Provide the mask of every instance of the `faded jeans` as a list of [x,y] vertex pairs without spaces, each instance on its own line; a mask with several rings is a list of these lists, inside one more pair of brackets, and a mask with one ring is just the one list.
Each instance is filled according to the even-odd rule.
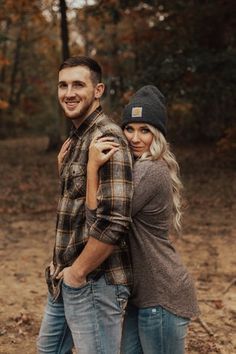
[[122,347],[121,354],[183,354],[184,352],[185,340],[189,319],[177,316],[171,313],[160,306],[147,308],[138,308],[132,305],[128,304],[125,317],[122,341]]
[[79,288],[73,288],[62,282],[62,302],[53,302],[51,297],[49,296],[37,343],[38,354],[46,353],[49,354],[71,354],[73,346],[76,348],[76,353],[83,354],[120,354],[120,346],[124,313],[129,294],[128,287],[121,285],[107,285],[104,275],[97,280],[90,280],[83,286]]

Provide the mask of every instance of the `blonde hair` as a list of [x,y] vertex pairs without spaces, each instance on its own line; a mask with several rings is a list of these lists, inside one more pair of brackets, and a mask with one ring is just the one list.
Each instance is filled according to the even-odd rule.
[[179,166],[174,155],[170,150],[170,147],[165,138],[163,134],[157,129],[151,125],[147,124],[147,126],[153,135],[153,140],[150,147],[150,152],[145,153],[141,156],[140,160],[147,159],[156,160],[163,159],[166,163],[169,169],[172,184],[173,198],[173,223],[174,227],[178,233],[181,231],[181,220],[182,212],[181,208],[182,204],[181,195],[181,190],[183,186],[179,177]]

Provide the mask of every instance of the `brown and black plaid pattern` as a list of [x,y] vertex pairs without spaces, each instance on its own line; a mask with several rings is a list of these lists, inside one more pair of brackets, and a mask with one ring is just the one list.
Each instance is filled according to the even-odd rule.
[[[58,206],[56,230],[56,238],[54,252],[54,264],[56,268],[55,277],[61,269],[72,264],[82,251],[87,241],[89,236],[91,236],[103,242],[118,245],[113,253],[95,272],[104,272],[108,282],[112,284],[131,284],[132,279],[130,259],[126,240],[128,236],[129,224],[131,220],[131,201],[133,189],[132,180],[132,162],[127,143],[120,128],[115,124],[102,112],[100,106],[96,111],[89,116],[77,130],[73,130],[71,134],[72,140],[72,145],[68,156],[63,165],[60,178],[61,182],[61,193]],[[120,145],[119,151],[100,169],[98,197],[98,206],[94,222],[89,225],[86,221],[85,205],[86,189],[86,171],[88,156],[88,150],[90,143],[94,136],[113,136]]]

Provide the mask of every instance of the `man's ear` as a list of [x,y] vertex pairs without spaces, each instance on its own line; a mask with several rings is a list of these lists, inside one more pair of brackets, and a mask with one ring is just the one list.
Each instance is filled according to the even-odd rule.
[[96,85],[95,92],[95,98],[99,99],[101,98],[103,94],[105,89],[105,85],[103,83],[99,83]]

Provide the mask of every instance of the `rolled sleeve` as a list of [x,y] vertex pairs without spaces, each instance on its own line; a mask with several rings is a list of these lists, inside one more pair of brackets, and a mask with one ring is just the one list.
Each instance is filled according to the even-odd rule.
[[98,203],[96,215],[96,219],[90,228],[89,235],[105,243],[112,244],[117,244],[128,232],[129,224],[131,220],[131,201],[133,192],[132,173],[132,161],[130,153],[127,146],[124,142],[119,141],[120,145],[119,149],[107,163],[100,169],[99,176]]
[[92,226],[96,219],[96,210],[98,209],[91,209],[86,205],[85,205],[86,221],[88,228],[90,228]]

